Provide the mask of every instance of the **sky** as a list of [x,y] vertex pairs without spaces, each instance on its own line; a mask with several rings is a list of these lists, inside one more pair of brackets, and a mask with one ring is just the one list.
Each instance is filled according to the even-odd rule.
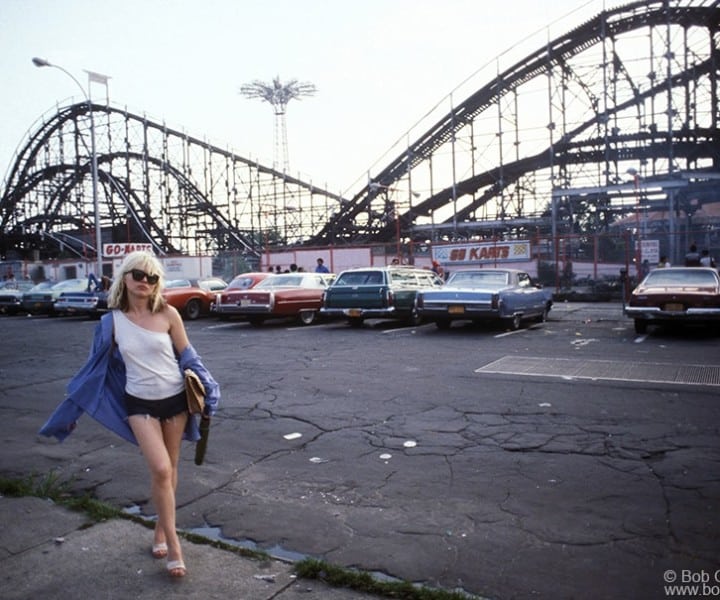
[[286,115],[290,174],[342,195],[359,190],[371,171],[378,172],[393,156],[387,152],[429,112],[453,94],[456,104],[489,80],[500,61],[523,58],[547,41],[590,19],[604,8],[601,0],[355,0],[0,0],[0,176],[4,181],[15,151],[44,114],[53,115],[57,106],[84,99],[78,85],[59,69],[35,68],[30,59],[39,56],[69,71],[87,92],[87,69],[110,77],[108,87],[93,83],[88,87],[93,100],[104,101],[107,91],[111,103],[268,166],[273,164],[274,112],[268,103],[240,95],[240,86],[256,81],[268,83],[275,79],[313,83],[316,94],[289,102]]

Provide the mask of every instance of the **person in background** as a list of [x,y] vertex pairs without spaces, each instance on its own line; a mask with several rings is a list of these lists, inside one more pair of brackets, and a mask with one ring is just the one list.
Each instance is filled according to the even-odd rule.
[[158,517],[154,531],[151,552],[155,558],[167,558],[167,571],[171,577],[184,577],[186,570],[176,526],[176,490],[182,437],[195,441],[200,438],[197,418],[189,416],[184,383],[184,371],[189,368],[198,375],[206,390],[205,418],[216,412],[220,397],[219,386],[207,370],[189,341],[180,313],[162,298],[164,275],[162,266],[154,255],[141,251],[127,254],[109,292],[108,307],[112,310],[103,316],[96,329],[90,358],[69,383],[67,396],[40,430],[41,434],[63,440],[75,429],[82,413],[87,412],[103,425],[129,441],[138,444],[147,464],[151,481],[151,495]]
[[657,266],[659,268],[666,268],[671,266],[671,264],[667,259],[667,257],[663,255],[664,256],[661,256]]
[[432,265],[431,270],[443,279],[445,278],[445,274],[443,268],[438,261],[434,260],[432,260]]
[[708,249],[703,249],[701,253],[700,261],[700,265],[702,266],[715,268],[716,264],[714,260],[710,255]]
[[700,255],[697,250],[697,246],[694,244],[692,244],[688,252],[685,256],[685,267],[696,266],[701,266],[700,259]]
[[317,258],[317,265],[315,269],[316,274],[317,273],[329,273],[329,272],[328,268],[324,265],[324,260],[321,258]]

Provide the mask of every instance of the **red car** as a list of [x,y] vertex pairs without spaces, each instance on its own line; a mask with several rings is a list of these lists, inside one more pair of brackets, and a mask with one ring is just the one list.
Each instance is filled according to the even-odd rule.
[[320,308],[323,293],[334,279],[334,275],[325,273],[304,272],[270,275],[250,290],[227,290],[218,296],[214,310],[222,316],[240,316],[246,318],[252,325],[259,325],[270,318],[297,318],[304,326],[314,322]]
[[624,310],[627,316],[633,318],[636,333],[644,334],[650,324],[684,323],[716,324],[720,322],[720,278],[716,269],[701,267],[671,267],[653,269],[633,291],[630,299]]
[[173,306],[188,320],[193,320],[210,313],[211,305],[217,294],[227,288],[228,284],[222,279],[214,277],[196,279],[196,278],[168,280],[162,294],[169,304]]

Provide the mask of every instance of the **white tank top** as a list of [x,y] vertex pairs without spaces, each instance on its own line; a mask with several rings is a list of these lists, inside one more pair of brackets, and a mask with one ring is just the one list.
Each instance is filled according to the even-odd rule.
[[174,396],[184,390],[184,380],[174,353],[171,337],[167,332],[155,332],[136,325],[120,310],[113,310],[114,338],[125,364],[127,378],[125,391],[132,396],[146,400],[157,400]]

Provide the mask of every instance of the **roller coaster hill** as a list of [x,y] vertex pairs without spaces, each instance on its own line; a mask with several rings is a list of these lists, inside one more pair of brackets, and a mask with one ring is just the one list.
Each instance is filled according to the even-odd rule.
[[[720,142],[718,101],[720,18],[718,1],[664,1],[632,2],[596,14],[529,52],[514,47],[469,78],[409,129],[359,185],[355,195],[334,194],[307,181],[243,157],[129,111],[88,101],[64,106],[41,120],[19,145],[0,194],[0,250],[5,261],[96,260],[98,229],[103,243],[147,244],[160,256],[207,256],[255,267],[264,257],[365,247],[384,258],[400,253],[406,261],[422,261],[446,245],[503,240],[532,240],[532,259],[559,269],[569,262],[620,263],[638,258],[637,249],[653,239],[659,252],[678,263],[691,241],[720,254]],[[97,199],[92,191],[91,123],[96,135]]]

